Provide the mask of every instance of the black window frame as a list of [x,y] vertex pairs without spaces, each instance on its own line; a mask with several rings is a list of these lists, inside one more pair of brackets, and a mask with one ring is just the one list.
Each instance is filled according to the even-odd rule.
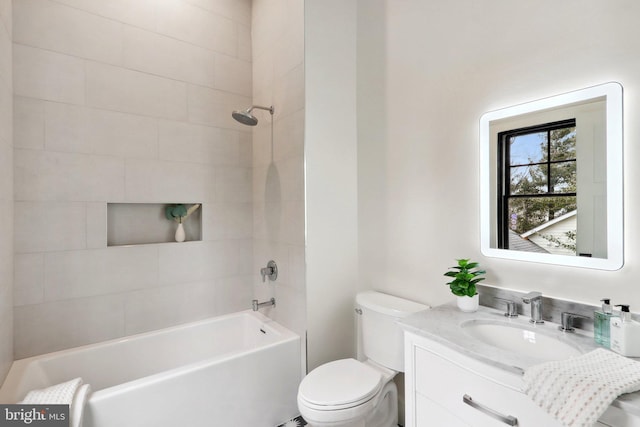
[[[576,127],[576,118],[570,119],[499,132],[497,145],[498,153],[497,161],[498,165],[497,186],[497,216],[498,226],[497,241],[499,249],[509,249],[509,225],[510,221],[508,208],[510,198],[558,197],[577,196],[577,192],[554,193],[549,181],[546,193],[522,194],[514,195],[510,194],[511,184],[511,177],[509,172],[512,167],[536,165],[547,165],[547,180],[551,179],[550,169],[552,164],[563,163],[570,161],[577,162],[576,158],[551,161],[551,140],[550,135],[551,131],[571,127]],[[517,136],[542,132],[547,132],[547,161],[541,162],[514,165],[510,164],[510,138]]]

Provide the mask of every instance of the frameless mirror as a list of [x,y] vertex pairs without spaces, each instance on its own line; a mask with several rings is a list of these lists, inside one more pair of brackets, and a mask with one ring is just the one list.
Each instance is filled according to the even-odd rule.
[[617,83],[607,83],[486,113],[480,118],[481,251],[487,256],[553,264],[609,270],[619,269],[623,263],[623,169],[622,86]]

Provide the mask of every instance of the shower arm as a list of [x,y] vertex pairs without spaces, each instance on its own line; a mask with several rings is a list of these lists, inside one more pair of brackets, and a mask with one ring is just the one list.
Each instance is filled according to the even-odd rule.
[[254,106],[251,107],[245,112],[249,113],[255,109],[259,109],[269,111],[272,116],[274,113],[274,108],[273,106],[267,107],[254,105]]

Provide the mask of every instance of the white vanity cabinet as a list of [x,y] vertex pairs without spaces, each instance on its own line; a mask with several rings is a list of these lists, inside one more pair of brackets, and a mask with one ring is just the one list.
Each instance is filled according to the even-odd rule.
[[[513,426],[526,427],[561,427],[561,424],[535,405],[521,390],[522,384],[521,374],[507,371],[462,354],[445,345],[410,332],[405,332],[405,412],[406,422],[405,427],[495,427]],[[631,416],[618,408],[610,407],[597,426],[625,427],[640,427],[639,419]]]

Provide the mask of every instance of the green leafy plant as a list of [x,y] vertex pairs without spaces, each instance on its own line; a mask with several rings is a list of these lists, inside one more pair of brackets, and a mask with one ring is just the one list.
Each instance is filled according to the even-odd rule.
[[476,262],[472,262],[468,259],[457,259],[458,265],[449,268],[455,271],[447,271],[443,276],[454,277],[452,281],[447,283],[449,286],[453,294],[457,296],[465,296],[472,297],[477,294],[476,285],[479,282],[485,279],[484,277],[478,277],[486,273],[486,271],[478,269],[479,264]]
[[181,223],[196,210],[200,207],[200,204],[196,204],[192,205],[189,209],[183,204],[178,204],[174,205],[170,205],[165,208],[165,215],[167,219],[175,221]]

